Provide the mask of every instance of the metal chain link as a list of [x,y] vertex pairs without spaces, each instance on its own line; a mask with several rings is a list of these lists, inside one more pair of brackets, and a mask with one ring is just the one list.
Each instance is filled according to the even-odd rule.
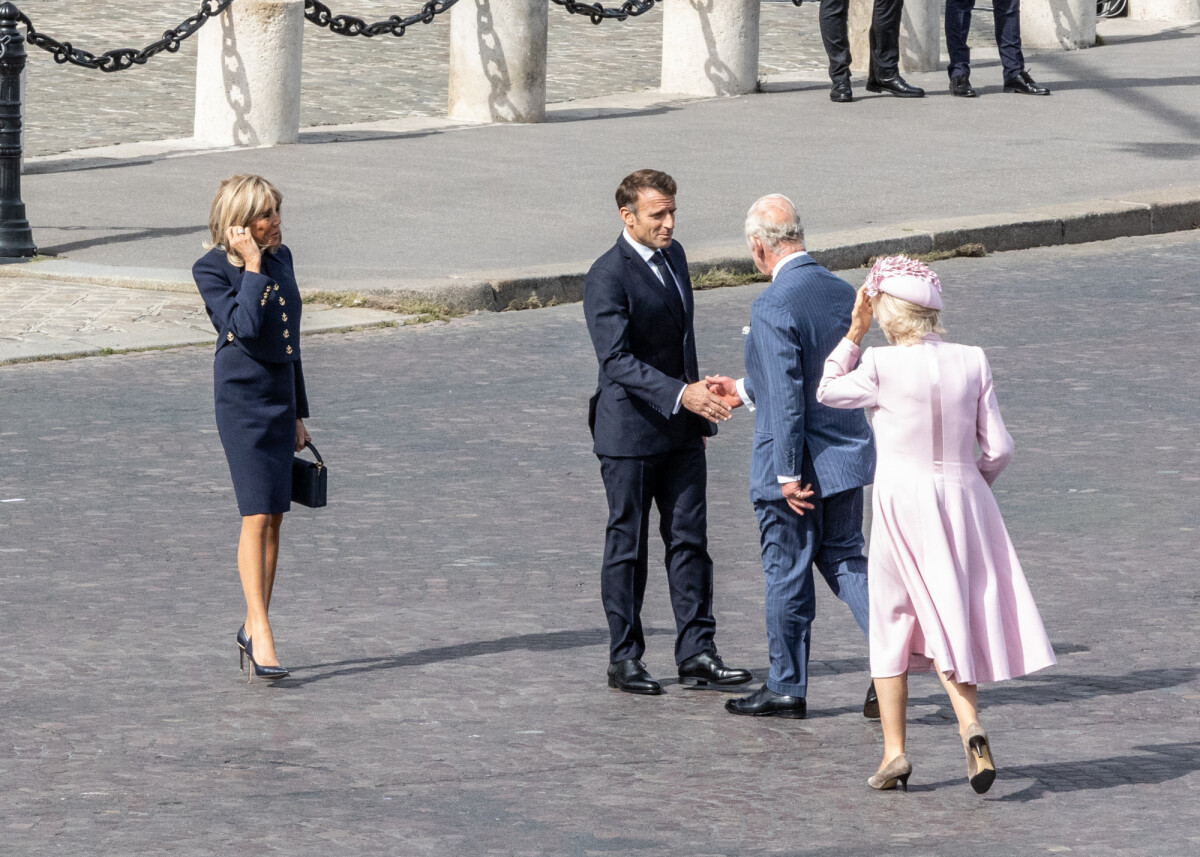
[[598,25],[604,20],[611,19],[622,21],[629,17],[643,14],[651,10],[656,5],[656,0],[626,0],[617,8],[610,9],[597,2],[583,2],[579,0],[551,0],[551,2],[564,7],[566,11],[572,14],[580,14],[588,16],[592,23]]
[[318,0],[305,0],[305,18],[316,25],[327,28],[338,35],[371,37],[388,34],[398,37],[405,35],[407,28],[418,23],[427,24],[456,4],[459,0],[428,0],[419,12],[406,18],[394,15],[384,20],[369,25],[365,20],[347,15],[334,15],[328,7]]
[[111,50],[98,55],[76,48],[69,42],[60,42],[51,37],[36,31],[30,19],[23,13],[19,13],[18,18],[27,28],[27,42],[53,54],[55,62],[62,64],[68,63],[85,68],[105,72],[113,72],[125,70],[137,65],[144,65],[148,59],[164,51],[172,53],[179,51],[182,42],[195,33],[209,18],[220,15],[234,0],[202,0],[199,11],[172,29],[165,31],[162,38],[139,51],[127,48]]

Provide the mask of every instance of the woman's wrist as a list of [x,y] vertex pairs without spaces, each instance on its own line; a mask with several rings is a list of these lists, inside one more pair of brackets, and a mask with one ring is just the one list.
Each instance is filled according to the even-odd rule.
[[847,333],[845,338],[851,341],[856,346],[860,345],[868,330],[858,328],[858,327],[852,325]]

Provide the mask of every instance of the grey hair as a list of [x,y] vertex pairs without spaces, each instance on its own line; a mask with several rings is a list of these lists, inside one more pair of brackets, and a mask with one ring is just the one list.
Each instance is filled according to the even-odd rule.
[[804,230],[795,204],[783,194],[771,194],[758,199],[751,207],[745,220],[745,236],[748,242],[753,238],[758,238],[769,250],[776,251],[784,245],[804,245]]

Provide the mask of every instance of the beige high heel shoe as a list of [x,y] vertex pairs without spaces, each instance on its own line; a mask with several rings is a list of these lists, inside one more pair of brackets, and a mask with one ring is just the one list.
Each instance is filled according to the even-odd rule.
[[867,784],[872,788],[878,790],[888,790],[895,789],[898,783],[907,793],[907,783],[912,771],[912,765],[907,759],[905,754],[901,754],[890,762],[887,766],[877,772],[868,779]]
[[968,727],[964,742],[964,747],[967,759],[967,770],[969,783],[976,793],[982,794],[988,791],[995,780],[996,772],[987,737],[977,722]]

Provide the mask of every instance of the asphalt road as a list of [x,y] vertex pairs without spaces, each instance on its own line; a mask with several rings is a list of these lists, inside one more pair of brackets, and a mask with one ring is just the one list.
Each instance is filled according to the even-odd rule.
[[[583,417],[596,370],[579,305],[468,317],[446,324],[313,336],[304,343],[315,438],[331,467],[331,506],[287,516],[274,616],[279,654],[295,673],[280,684],[244,683],[232,640],[243,613],[235,569],[236,507],[212,418],[210,348],[0,367],[0,852],[16,855],[687,855],[1024,855],[1062,853],[1164,857],[1194,852],[1200,839],[1200,641],[1197,637],[1200,483],[1196,338],[1200,293],[1200,232],[940,262],[950,338],[987,347],[1017,456],[995,490],[1061,661],[1046,673],[980,690],[1000,776],[985,798],[969,790],[950,710],[933,678],[914,679],[910,715],[911,792],[877,794],[864,785],[880,756],[880,729],[856,713],[868,681],[865,644],[846,610],[822,590],[815,639],[808,721],[747,720],[723,712],[724,693],[685,690],[671,681],[664,697],[631,697],[605,687],[606,644],[598,574],[605,504]],[[710,512],[720,647],[728,662],[766,672],[757,534],[745,484],[752,418],[741,411],[710,445]],[[699,293],[697,331],[702,371],[738,372],[748,307],[759,286]],[[650,671],[673,678],[671,621],[663,573],[654,571],[646,600]]]

